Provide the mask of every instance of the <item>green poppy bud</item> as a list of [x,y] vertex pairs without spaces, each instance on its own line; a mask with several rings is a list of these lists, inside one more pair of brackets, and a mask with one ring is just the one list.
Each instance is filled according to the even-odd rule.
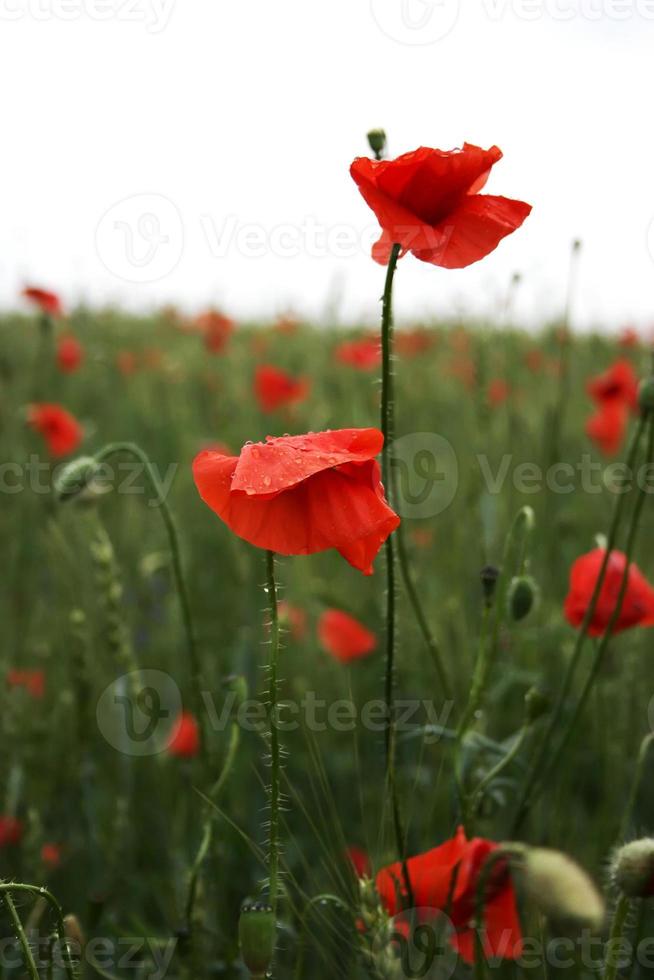
[[509,586],[508,599],[508,609],[510,617],[516,622],[522,620],[529,614],[536,603],[538,598],[538,587],[534,580],[529,576],[518,576],[513,578]]
[[480,571],[480,577],[485,600],[487,605],[491,605],[494,596],[496,585],[500,572],[498,568],[491,565],[487,565]]
[[643,838],[628,843],[618,849],[615,853],[611,863],[611,877],[615,885],[626,896],[636,898],[654,896],[654,838]]
[[82,494],[86,500],[93,496],[92,485],[94,479],[98,473],[99,467],[94,457],[84,456],[71,461],[62,468],[57,475],[54,482],[54,489],[59,501],[64,502]]
[[245,905],[241,911],[239,922],[239,939],[243,961],[250,972],[253,980],[264,980],[272,961],[276,939],[276,924],[275,917],[272,907],[262,904]]
[[550,710],[551,704],[549,698],[536,688],[532,687],[527,692],[525,696],[525,711],[527,722],[532,723]]
[[369,145],[376,158],[380,159],[384,151],[386,144],[386,135],[384,129],[373,129],[367,133],[367,137]]

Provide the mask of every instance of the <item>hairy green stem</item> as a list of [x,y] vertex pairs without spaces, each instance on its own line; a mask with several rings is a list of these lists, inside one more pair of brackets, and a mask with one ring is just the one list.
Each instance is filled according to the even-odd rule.
[[269,602],[270,614],[269,694],[270,752],[271,777],[270,784],[269,856],[268,860],[269,882],[269,902],[276,915],[278,895],[279,857],[280,793],[281,759],[278,724],[278,659],[280,643],[280,629],[277,590],[274,567],[275,557],[273,551],[267,551],[266,556],[267,583],[266,588]]
[[[575,643],[553,711],[543,732],[528,773],[517,805],[512,834],[516,836],[529,809],[533,804],[535,797],[535,791],[549,747],[558,727],[562,712],[581,658],[590,625],[594,615],[604,581],[610,555],[614,548],[628,494],[620,494],[617,499],[609,529],[603,561],[585,615],[577,633]],[[632,472],[645,424],[645,417],[641,416],[631,441],[625,464],[628,472]]]
[[630,909],[630,901],[626,895],[621,894],[618,900],[613,919],[610,935],[607,946],[607,952],[603,975],[603,980],[615,980],[619,963],[619,954],[623,931],[625,926]]
[[23,892],[45,900],[50,906],[55,916],[57,932],[61,946],[63,964],[68,980],[76,980],[76,972],[69,948],[64,922],[63,911],[53,894],[47,888],[21,883],[8,883],[2,882],[0,886],[0,900],[4,900],[8,908],[22,948],[25,961],[31,976],[39,980],[38,971],[32,974],[32,966],[36,969],[31,951],[21,923],[12,900],[12,893]]
[[130,454],[141,462],[156,499],[168,537],[174,577],[177,591],[185,634],[190,667],[195,714],[199,725],[201,752],[206,762],[208,757],[206,723],[206,714],[204,710],[203,693],[205,689],[201,664],[195,634],[188,591],[182,564],[178,533],[172,513],[165,498],[165,492],[148,456],[137,444],[129,442],[109,443],[94,457],[99,464],[115,454]]
[[641,783],[645,765],[649,750],[654,741],[654,733],[650,733],[644,737],[641,743],[637,760],[636,767],[629,794],[622,816],[618,836],[618,842],[622,843],[626,840],[633,811]]

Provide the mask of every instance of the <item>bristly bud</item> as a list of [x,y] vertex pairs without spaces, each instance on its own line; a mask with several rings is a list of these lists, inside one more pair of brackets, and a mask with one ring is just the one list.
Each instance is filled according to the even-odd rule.
[[265,977],[271,965],[276,941],[276,924],[274,912],[271,906],[263,904],[245,905],[241,911],[239,922],[239,942],[244,963],[250,972],[253,980],[258,980]]
[[486,605],[491,606],[495,592],[496,583],[500,573],[498,567],[491,565],[487,565],[480,571],[480,577]]
[[638,397],[639,407],[643,413],[654,411],[654,377],[650,377],[645,379],[640,383]]
[[508,611],[511,618],[516,622],[525,618],[531,611],[537,603],[539,594],[538,586],[532,576],[515,576],[510,583],[508,594]]
[[370,130],[367,134],[368,143],[377,160],[381,159],[386,145],[386,134],[382,128]]
[[551,707],[550,699],[542,692],[535,687],[531,687],[527,692],[524,700],[526,721],[531,724],[537,720],[549,711]]
[[654,896],[654,838],[643,838],[625,844],[616,851],[611,862],[611,878],[616,887],[627,897],[640,898]]
[[601,928],[605,915],[604,902],[595,884],[585,871],[568,856],[558,851],[539,847],[526,849],[518,870],[522,872],[525,894],[546,918],[560,926],[585,927],[595,930]]
[[67,941],[68,941],[71,954],[77,957],[81,956],[86,944],[86,937],[77,916],[72,914],[68,914],[63,918],[64,932]]
[[59,501],[64,502],[82,494],[84,500],[94,496],[92,484],[100,469],[94,457],[84,456],[67,463],[58,473],[54,482],[54,489]]

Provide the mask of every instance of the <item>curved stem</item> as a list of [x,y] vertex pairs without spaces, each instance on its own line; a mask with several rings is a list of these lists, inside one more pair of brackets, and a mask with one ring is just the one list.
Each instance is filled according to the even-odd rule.
[[626,805],[623,812],[617,841],[622,842],[626,839],[632,814],[643,775],[645,763],[650,747],[654,741],[654,733],[650,733],[642,739],[632,783]]
[[198,720],[203,758],[207,759],[206,721],[203,700],[204,682],[192,617],[188,590],[182,566],[178,532],[162,486],[148,456],[137,444],[128,442],[110,443],[94,456],[98,464],[116,454],[124,453],[132,455],[142,463],[147,477],[156,498],[168,537],[175,581],[186,639],[191,675],[195,714]]
[[608,943],[607,957],[603,974],[603,980],[615,980],[616,975],[619,962],[619,949],[622,936],[630,908],[630,902],[626,895],[621,894],[615,910],[611,931]]
[[40,980],[37,966],[19,916],[17,912],[10,892],[6,891],[3,895],[4,901],[8,909],[12,923],[22,951],[24,961],[31,980]]
[[[513,836],[516,836],[529,809],[533,803],[534,791],[551,741],[555,733],[580,660],[604,581],[610,555],[614,548],[619,527],[625,506],[627,494],[620,494],[616,502],[608,535],[602,564],[584,617],[577,634],[572,655],[568,663],[561,688],[548,723],[544,730],[530,767],[517,807],[513,827]],[[641,416],[631,441],[625,464],[628,472],[633,472],[637,452],[645,426],[645,416]]]
[[268,861],[269,879],[269,902],[276,915],[278,892],[280,800],[280,781],[281,755],[278,726],[278,658],[280,642],[280,635],[277,590],[274,568],[275,555],[271,550],[266,552],[267,584],[266,589],[269,602],[271,622],[270,629],[269,684],[270,757],[271,761],[269,842],[269,857]]
[[[68,980],[76,980],[76,974],[70,954],[65,928],[63,912],[54,895],[44,887],[20,883],[0,883],[0,898],[6,902],[16,929],[22,947],[21,935],[27,941],[10,894],[17,891],[24,892],[45,900],[50,906],[55,916],[57,931],[62,948],[64,969]],[[14,915],[19,919],[17,927]],[[31,952],[28,945],[27,949],[31,958]],[[29,969],[29,962],[25,959]],[[36,980],[39,980],[37,971]]]

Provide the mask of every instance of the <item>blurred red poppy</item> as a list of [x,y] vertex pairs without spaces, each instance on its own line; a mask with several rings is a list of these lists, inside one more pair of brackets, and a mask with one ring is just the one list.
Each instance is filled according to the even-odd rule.
[[387,505],[381,483],[379,466],[375,458],[382,450],[383,436],[377,429],[346,429],[296,436],[268,437],[265,443],[246,444],[238,457],[203,451],[194,459],[193,472],[196,486],[203,500],[236,534],[258,547],[289,555],[307,555],[335,548],[351,564],[366,574],[372,574],[372,562],[382,544],[399,523],[399,518]]
[[434,336],[424,329],[418,328],[411,330],[399,330],[395,336],[395,349],[397,354],[401,356],[410,357],[418,356],[431,348],[434,342]]
[[319,619],[317,628],[319,641],[324,650],[341,663],[348,663],[367,656],[376,649],[377,641],[375,634],[368,629],[352,616],[340,610],[331,609],[324,612]]
[[335,357],[336,361],[363,371],[373,370],[381,364],[381,345],[378,337],[367,337],[342,343],[335,348]]
[[37,287],[26,287],[22,292],[23,296],[40,310],[44,314],[55,317],[59,317],[63,315],[63,310],[61,302],[57,294]]
[[347,848],[346,855],[357,877],[358,878],[371,877],[372,870],[371,861],[366,851],[359,847],[355,846],[351,846]]
[[61,859],[61,851],[60,846],[54,843],[44,843],[41,849],[41,859],[44,865],[45,865],[52,870],[59,866]]
[[182,758],[191,758],[198,754],[200,746],[200,740],[199,727],[196,719],[190,712],[182,711],[176,720],[166,748],[169,755]]
[[[430,851],[408,859],[407,866],[415,907],[428,915],[427,910],[433,910],[434,918],[441,912],[446,912],[456,931],[450,941],[468,963],[474,962],[474,932],[472,926],[475,911],[476,895],[480,872],[487,858],[500,845],[482,838],[467,840],[464,830],[460,826],[455,837]],[[491,873],[487,888],[484,910],[484,950],[486,955],[514,959],[520,957],[522,950],[522,938],[514,891],[506,862],[500,862]],[[401,914],[406,898],[402,867],[399,861],[379,871],[376,877],[376,887],[384,905],[391,916]]]
[[41,403],[29,406],[28,413],[28,423],[42,435],[47,445],[48,450],[53,457],[58,457],[67,455],[74,451],[80,444],[83,436],[82,428],[74,416],[58,404]]
[[460,149],[445,151],[423,147],[392,160],[354,159],[350,172],[365,200],[375,213],[382,229],[382,235],[372,250],[373,259],[387,265],[394,242],[402,246],[402,254],[410,250],[418,259],[447,268],[461,268],[478,261],[494,250],[502,239],[517,229],[531,212],[531,206],[523,202],[478,193],[485,185],[493,165],[501,159],[503,153],[494,145],[488,151],[467,143]]
[[280,623],[287,628],[295,642],[300,642],[305,638],[307,631],[307,615],[305,610],[285,600],[280,600],[278,608]]
[[21,821],[14,817],[4,815],[0,815],[0,849],[10,846],[16,846],[20,843],[23,833],[23,826]]
[[638,378],[631,363],[624,359],[618,359],[602,374],[589,380],[587,384],[588,394],[596,401],[601,404],[611,401],[622,401],[635,411],[638,405],[638,393],[639,383]]
[[137,357],[135,353],[127,350],[120,350],[116,357],[116,364],[120,373],[124,376],[130,376],[136,371],[138,366]]
[[622,347],[627,349],[637,347],[639,343],[639,336],[636,330],[632,326],[628,326],[622,329],[619,339],[619,345]]
[[[605,549],[597,548],[575,560],[571,568],[569,590],[564,602],[564,613],[569,623],[576,628],[580,626],[587,612],[603,561]],[[620,611],[612,632],[616,633],[635,626],[654,626],[654,589],[635,564],[631,563],[629,567],[626,590]],[[605,576],[588,632],[592,636],[598,636],[605,633],[617,605],[626,563],[626,555],[620,551],[611,551]]]
[[224,351],[235,328],[234,320],[215,310],[209,310],[196,318],[196,327],[204,336],[205,348],[212,353],[220,353]]
[[530,349],[524,354],[525,363],[530,372],[537,374],[542,371],[545,363],[545,357],[542,351],[537,348]]
[[488,402],[491,407],[496,407],[504,403],[509,398],[509,387],[507,382],[502,379],[494,379],[489,382],[487,393]]
[[60,337],[57,344],[57,349],[56,356],[58,369],[64,373],[71,373],[77,370],[83,361],[83,350],[81,344],[71,333]]
[[628,410],[627,404],[618,399],[614,398],[599,404],[595,413],[587,419],[585,429],[587,436],[596,443],[603,454],[607,456],[613,456],[619,451],[622,445],[627,428]]
[[7,673],[7,685],[10,687],[22,687],[29,693],[32,698],[37,699],[43,698],[45,691],[45,674],[43,670],[35,669],[10,669]]
[[261,408],[265,412],[271,412],[288,405],[304,400],[309,392],[309,383],[304,379],[296,379],[286,372],[271,365],[262,365],[257,368],[255,373],[254,388],[257,399]]

